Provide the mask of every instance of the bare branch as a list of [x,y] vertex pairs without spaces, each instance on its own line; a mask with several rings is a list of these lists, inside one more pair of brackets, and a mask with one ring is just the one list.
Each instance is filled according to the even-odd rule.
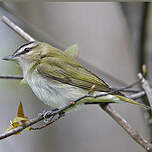
[[141,92],[133,94],[127,97],[132,99],[135,100],[144,96],[145,94],[144,90],[143,92],[142,90]]
[[45,118],[41,115],[39,115],[39,116],[33,119],[32,119],[29,121],[25,123],[24,124],[24,125],[18,127],[7,132],[0,134],[0,140],[4,139],[10,136],[22,131],[26,128],[44,119]]
[[36,40],[24,31],[18,26],[12,22],[12,21],[7,18],[8,17],[3,16],[2,19],[2,21],[6,24],[18,34],[23,38],[28,41],[34,41]]
[[2,75],[4,76],[0,75],[0,79],[11,79],[22,80],[23,78],[23,76],[14,76],[10,75],[8,76],[6,75],[7,76]]
[[138,76],[141,81],[142,86],[145,91],[146,94],[148,98],[150,106],[151,106],[152,102],[152,92],[150,86],[148,82],[143,76],[140,72],[138,75]]

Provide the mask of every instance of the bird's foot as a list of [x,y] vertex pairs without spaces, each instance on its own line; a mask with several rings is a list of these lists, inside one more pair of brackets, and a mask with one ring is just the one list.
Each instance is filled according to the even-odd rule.
[[55,110],[44,110],[41,114],[44,118],[45,120],[43,121],[47,124],[51,122],[52,120],[53,122],[53,118],[56,117],[54,116],[58,114],[59,116],[58,117],[60,118],[64,116],[66,114],[63,112],[60,113],[59,111],[61,110],[57,109],[53,109]]
[[65,112],[61,112],[60,114],[59,112],[59,118],[64,117],[65,116]]

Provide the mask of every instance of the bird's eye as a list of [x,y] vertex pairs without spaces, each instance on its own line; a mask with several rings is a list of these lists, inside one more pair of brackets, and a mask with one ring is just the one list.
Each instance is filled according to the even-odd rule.
[[25,48],[24,50],[25,52],[29,52],[30,50],[30,48]]
[[22,55],[27,53],[32,49],[28,48],[25,48],[23,51],[15,55],[17,56]]

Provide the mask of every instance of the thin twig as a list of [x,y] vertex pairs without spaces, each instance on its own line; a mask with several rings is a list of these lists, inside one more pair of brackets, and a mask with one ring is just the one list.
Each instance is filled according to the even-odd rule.
[[8,17],[3,16],[2,19],[2,21],[6,24],[18,34],[23,38],[28,41],[34,41],[36,40],[24,31],[18,26],[12,22],[12,21],[7,18]]
[[0,75],[0,79],[11,79],[22,80],[23,78],[23,76],[17,76],[9,75],[3,76],[5,75]]
[[[104,109],[118,124],[123,127],[128,134],[138,143],[147,150],[147,151],[152,152],[152,145],[136,132],[121,116],[114,111],[108,106],[104,106],[104,108],[102,106],[102,109]],[[3,139],[9,136],[16,134],[16,133],[21,131],[30,126],[44,119],[43,115],[39,116],[38,117],[27,122],[22,126],[20,126],[10,131],[4,133],[0,135],[0,139]],[[16,32],[26,40],[31,41],[35,40],[31,37],[31,36],[26,33],[20,28],[12,22],[5,17],[4,16],[2,20]],[[64,110],[68,108],[73,105],[70,105],[60,110],[55,114],[50,114],[50,117],[64,111]],[[77,102],[83,98],[85,97],[83,97],[76,101]],[[141,96],[142,96],[144,92],[142,92]],[[138,96],[139,98],[139,94],[138,92]]]
[[39,115],[39,116],[35,118],[30,120],[31,121],[26,121],[28,122],[24,123],[24,125],[18,127],[7,132],[5,132],[1,134],[0,135],[0,140],[4,139],[17,133],[22,131],[26,128],[30,126],[35,124],[35,123],[39,122],[45,118],[41,115]]
[[141,92],[133,94],[127,97],[130,98],[134,100],[138,99],[144,96],[145,96],[145,92],[143,91],[141,91]]

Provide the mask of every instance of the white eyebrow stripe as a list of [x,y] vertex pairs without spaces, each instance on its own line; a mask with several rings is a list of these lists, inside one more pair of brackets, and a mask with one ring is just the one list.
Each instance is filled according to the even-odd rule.
[[22,47],[17,49],[20,49],[16,52],[15,52],[14,56],[15,55],[19,54],[25,50],[25,48],[31,48],[32,50],[32,48],[37,46],[39,44],[36,42],[35,42],[25,45],[22,46],[24,47],[20,46]]

